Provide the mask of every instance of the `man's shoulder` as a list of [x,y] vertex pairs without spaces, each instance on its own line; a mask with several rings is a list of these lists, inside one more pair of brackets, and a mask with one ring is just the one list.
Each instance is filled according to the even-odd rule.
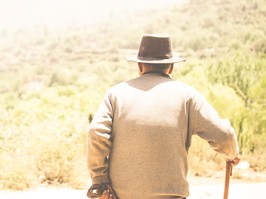
[[184,82],[172,79],[171,80],[170,82],[169,80],[169,84],[170,84],[175,87],[180,89],[185,90],[188,92],[193,92],[197,90],[192,86]]
[[109,88],[108,93],[112,93],[117,91],[121,91],[121,90],[125,89],[125,88],[127,85],[127,81],[123,81],[125,82],[121,82],[114,85]]
[[[146,86],[149,87],[148,85],[151,84],[154,86],[153,83],[155,82],[151,82],[143,81],[142,78],[138,77],[137,78],[133,78],[116,84],[112,86],[109,90],[110,93],[121,92],[123,92],[123,90],[130,90],[130,88],[142,88]],[[167,89],[167,90],[171,89],[174,93],[174,90],[178,90],[183,92],[193,94],[191,95],[198,93],[198,91],[192,86],[184,82],[169,78],[167,81],[160,82],[159,84],[162,83],[167,83],[163,85],[168,88]],[[155,84],[157,84],[156,82]],[[145,84],[147,85],[144,85]]]

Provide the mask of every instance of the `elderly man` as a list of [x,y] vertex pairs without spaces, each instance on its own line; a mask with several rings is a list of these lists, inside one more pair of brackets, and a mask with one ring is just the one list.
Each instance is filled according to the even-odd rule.
[[173,55],[171,40],[168,35],[160,34],[145,34],[142,38],[139,50],[138,56],[129,60],[138,62],[139,77],[116,85],[109,90],[89,127],[88,134],[88,165],[93,184],[88,195],[100,198],[141,199],[156,199],[185,198],[189,196],[189,186],[187,180],[188,165],[187,160],[188,152],[191,142],[192,135],[197,135],[209,142],[212,148],[230,160],[234,160],[238,153],[238,146],[235,133],[228,120],[222,120],[214,109],[198,91],[183,83],[173,80],[169,76],[173,70],[173,64],[185,60]]

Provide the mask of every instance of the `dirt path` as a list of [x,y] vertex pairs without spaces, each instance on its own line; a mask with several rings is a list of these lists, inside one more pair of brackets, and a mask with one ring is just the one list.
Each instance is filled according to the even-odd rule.
[[[14,191],[0,191],[0,198],[3,199],[45,199],[49,198],[52,199],[56,198],[73,199],[86,199],[86,190],[75,190],[67,188],[39,188],[39,189],[24,191],[12,192]],[[266,182],[264,183],[231,183],[229,193],[229,199],[248,199],[252,198],[261,199],[266,199],[265,188],[266,190]],[[188,199],[223,199],[223,184],[217,183],[213,184],[203,185],[191,185],[190,189],[191,195]]]
[[[229,199],[248,199],[252,198],[259,199],[266,199],[266,172],[261,173],[253,172],[250,170],[239,170],[235,169],[232,177],[230,181],[229,194]],[[39,187],[39,188],[30,190],[22,191],[16,191],[0,190],[0,199],[62,199],[60,198],[69,199],[86,199],[86,189],[78,190],[73,189],[69,188],[55,187]],[[190,183],[190,196],[188,199],[223,199],[224,181],[224,172],[218,172],[209,177],[200,177],[192,175],[187,176]],[[90,185],[86,186],[89,187]]]

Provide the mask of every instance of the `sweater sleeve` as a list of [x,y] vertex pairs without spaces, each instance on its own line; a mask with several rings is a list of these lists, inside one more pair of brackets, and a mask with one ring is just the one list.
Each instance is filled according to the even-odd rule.
[[227,159],[232,160],[238,155],[239,149],[235,132],[229,121],[230,120],[220,118],[220,117],[216,111],[199,92],[196,91],[194,95],[190,104],[191,105],[190,110],[190,121],[192,134],[196,134],[207,141],[214,150],[224,155]]
[[92,180],[92,183],[95,184],[109,183],[109,174],[108,176],[109,163],[108,159],[109,157],[112,144],[111,139],[112,123],[113,113],[111,104],[108,93],[104,98],[104,99],[89,126],[87,140],[87,160],[89,172]]

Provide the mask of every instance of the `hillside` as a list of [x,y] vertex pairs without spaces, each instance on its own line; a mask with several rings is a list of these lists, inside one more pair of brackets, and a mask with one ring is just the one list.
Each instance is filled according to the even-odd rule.
[[[135,65],[126,61],[126,56],[137,52],[139,41],[143,33],[167,32],[172,36],[175,53],[186,58],[186,63],[177,66],[172,78],[188,83],[201,91],[222,116],[230,119],[237,133],[243,159],[249,161],[253,170],[262,171],[266,169],[265,137],[266,129],[265,89],[266,85],[266,5],[264,0],[242,0],[238,1],[220,0],[199,0],[183,1],[177,4],[173,1],[148,1],[144,4],[139,3],[123,4],[118,0],[113,4],[107,3],[105,7],[93,6],[81,0],[74,4],[70,1],[56,1],[53,8],[50,1],[46,4],[36,1],[24,1],[27,9],[20,11],[21,4],[1,6],[2,12],[0,35],[0,154],[0,188],[23,189],[42,183],[67,183],[73,187],[82,187],[87,180],[85,153],[86,129],[90,119],[94,114],[104,94],[110,86],[138,75]],[[207,164],[216,170],[222,169],[225,161],[214,152],[203,153],[210,150],[209,146],[196,137],[190,152],[190,166],[192,174],[211,176],[212,172],[205,169]],[[16,16],[8,24],[8,13],[13,10]]]

